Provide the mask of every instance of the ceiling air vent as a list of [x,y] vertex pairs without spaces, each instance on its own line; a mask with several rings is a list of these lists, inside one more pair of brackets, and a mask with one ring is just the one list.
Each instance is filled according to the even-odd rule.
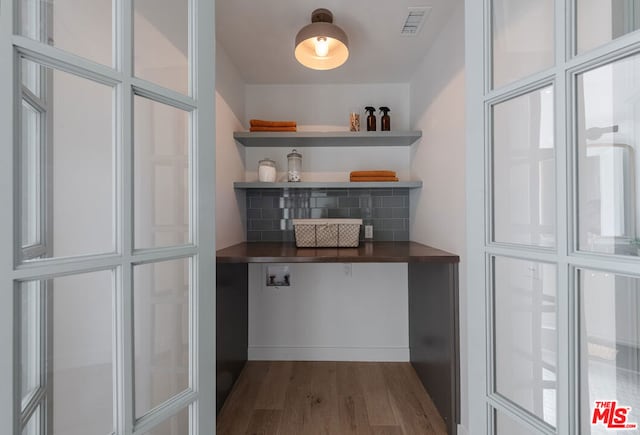
[[431,10],[431,7],[408,7],[408,13],[401,31],[401,35],[406,36],[417,36],[419,33]]

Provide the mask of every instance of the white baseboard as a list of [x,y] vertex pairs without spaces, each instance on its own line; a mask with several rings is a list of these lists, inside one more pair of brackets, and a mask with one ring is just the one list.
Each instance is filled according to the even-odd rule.
[[466,429],[462,424],[458,424],[457,427],[457,435],[468,435],[468,433]]
[[383,348],[363,347],[271,347],[249,346],[248,351],[248,360],[271,361],[367,361],[390,362],[409,362],[409,347],[387,347]]

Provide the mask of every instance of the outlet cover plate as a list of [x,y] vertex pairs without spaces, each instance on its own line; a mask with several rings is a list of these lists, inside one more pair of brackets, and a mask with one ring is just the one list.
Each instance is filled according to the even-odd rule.
[[365,225],[365,239],[372,239],[373,237],[373,225]]

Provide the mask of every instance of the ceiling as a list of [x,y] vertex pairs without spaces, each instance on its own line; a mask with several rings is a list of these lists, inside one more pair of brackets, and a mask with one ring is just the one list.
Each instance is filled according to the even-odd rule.
[[[463,0],[346,0],[216,0],[216,38],[248,84],[374,83],[395,82],[408,82],[419,64],[424,58],[429,48],[455,8]],[[310,23],[311,12],[318,8],[327,8],[333,12],[335,24],[341,27],[348,35],[350,56],[346,63],[337,69],[326,71],[309,70],[294,59],[294,42],[297,32],[304,26]],[[400,32],[408,12],[408,8],[414,6],[428,6],[432,8],[418,36],[402,36]]]

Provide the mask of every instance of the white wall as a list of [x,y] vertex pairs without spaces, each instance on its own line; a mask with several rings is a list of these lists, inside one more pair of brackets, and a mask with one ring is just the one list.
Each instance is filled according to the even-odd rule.
[[242,122],[245,114],[245,83],[241,73],[233,63],[223,47],[218,43],[216,43],[216,90],[224,100],[236,118]]
[[[366,130],[364,106],[386,106],[390,107],[391,129],[405,130],[409,129],[409,86],[405,83],[356,84],[337,84],[327,85],[323,84],[305,85],[246,85],[245,124],[248,128],[249,119],[293,120],[298,122],[299,130],[307,129],[332,131],[349,129],[349,112],[359,112],[361,116],[361,129]],[[378,129],[380,129],[380,114],[376,112]]]
[[266,287],[267,264],[251,264],[249,270],[249,360],[321,360],[374,361],[409,361],[408,337],[408,278],[406,264],[288,264],[291,280],[291,287]]
[[467,427],[466,334],[466,281],[464,255],[466,251],[465,232],[465,127],[464,112],[465,108],[464,51],[464,5],[460,3],[410,82],[411,105],[411,128],[423,130],[423,138],[411,147],[411,172],[413,177],[424,180],[422,189],[411,190],[411,202],[410,235],[412,240],[452,252],[461,256],[460,273],[460,328],[462,411],[462,424]]
[[232,63],[222,47],[217,43],[216,52],[216,202],[216,248],[220,249],[244,241],[246,237],[245,195],[244,191],[236,191],[233,187],[233,182],[245,180],[245,151],[243,146],[236,143],[233,137],[233,131],[243,131],[241,120],[244,115],[244,83],[239,72]]
[[[359,112],[361,119],[361,130],[366,130],[366,114],[363,107],[371,105],[375,107],[386,106],[391,108],[391,130],[409,130],[409,85],[405,83],[382,83],[378,84],[295,85],[247,85],[246,90],[246,107],[245,125],[248,129],[250,119],[293,120],[297,122],[299,131],[349,131],[349,112]],[[354,170],[379,169],[395,170],[403,181],[409,179],[409,151],[407,147],[328,147],[310,148],[297,149],[303,154],[303,181],[348,181],[350,172]],[[246,181],[256,181],[258,161],[266,157],[275,160],[280,178],[285,177],[287,165],[286,156],[292,149],[272,147],[260,148],[246,148]],[[380,128],[380,113],[376,112],[378,131]]]

